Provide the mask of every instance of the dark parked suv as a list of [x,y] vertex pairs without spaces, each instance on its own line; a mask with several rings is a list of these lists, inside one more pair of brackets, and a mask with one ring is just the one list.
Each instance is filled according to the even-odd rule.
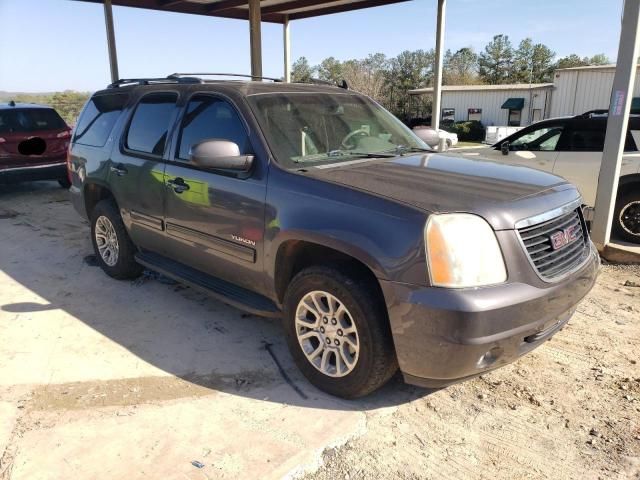
[[286,339],[296,364],[314,386],[348,399],[364,395],[383,385],[399,367],[408,383],[431,387],[444,386],[507,364],[542,343],[563,327],[594,282],[600,262],[587,233],[576,188],[559,177],[540,171],[479,160],[439,156],[396,119],[369,98],[343,88],[305,84],[203,80],[175,74],[164,79],[123,80],[93,95],[81,115],[72,140],[70,163],[74,207],[91,221],[91,239],[104,272],[118,279],[136,277],[144,266],[206,291],[230,304],[259,315],[282,317]]

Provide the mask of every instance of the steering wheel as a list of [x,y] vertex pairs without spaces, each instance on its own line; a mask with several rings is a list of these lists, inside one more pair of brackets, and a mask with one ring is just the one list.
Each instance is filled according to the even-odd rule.
[[370,136],[370,132],[365,129],[360,128],[353,131],[346,135],[343,139],[341,143],[342,147],[348,149],[355,148],[356,145],[349,142],[356,136],[366,137]]

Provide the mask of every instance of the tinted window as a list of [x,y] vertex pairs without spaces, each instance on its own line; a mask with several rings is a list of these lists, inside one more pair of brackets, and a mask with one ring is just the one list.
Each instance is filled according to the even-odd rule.
[[182,125],[178,155],[179,159],[189,160],[189,151],[192,145],[206,139],[221,139],[235,142],[239,147],[241,154],[252,153],[248,137],[244,126],[235,109],[227,102],[218,98],[203,95],[193,97],[190,101]]
[[625,141],[624,152],[634,152],[638,151],[637,146],[640,140],[640,131],[636,130],[628,130]]
[[0,110],[0,133],[6,133],[31,132],[43,130],[58,130],[68,128],[64,121],[55,110],[48,108],[31,108],[23,109],[17,108],[15,109],[6,109]]
[[127,95],[123,94],[117,94],[115,95],[106,95],[96,96],[90,99],[84,109],[79,119],[75,130],[74,143],[100,147],[104,145],[113,128],[115,123],[127,101]]
[[603,151],[605,135],[605,128],[593,129],[578,127],[574,127],[568,134],[566,140],[562,140],[566,142],[564,150],[573,151],[594,151],[599,152]]
[[142,98],[138,104],[131,120],[127,136],[126,143],[127,148],[140,152],[161,156],[163,153],[172,113],[174,112],[177,99],[177,94],[159,93],[157,94],[149,94]]

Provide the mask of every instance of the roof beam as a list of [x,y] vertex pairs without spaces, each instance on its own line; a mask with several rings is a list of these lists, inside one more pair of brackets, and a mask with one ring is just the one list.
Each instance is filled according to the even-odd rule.
[[185,0],[157,0],[157,6],[161,8],[165,8],[177,5],[178,4],[184,3]]
[[248,5],[248,0],[223,0],[212,3],[204,5],[204,13],[210,14],[234,8],[241,6]]
[[[346,4],[327,7],[306,11],[289,13],[289,19],[292,20],[307,18],[336,13],[339,13],[372,7],[388,5],[394,3],[401,3],[409,0],[365,0],[361,2],[357,2],[357,7],[354,7],[353,4]],[[281,8],[280,11],[288,13]]]

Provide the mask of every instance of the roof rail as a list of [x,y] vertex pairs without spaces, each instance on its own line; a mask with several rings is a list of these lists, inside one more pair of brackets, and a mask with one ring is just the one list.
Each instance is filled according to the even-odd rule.
[[305,81],[299,82],[297,83],[308,83],[321,85],[325,85],[337,87],[348,90],[349,88],[347,81],[343,79],[340,83],[338,83],[326,80],[311,77]]
[[204,76],[220,76],[235,77],[255,79],[266,80],[270,80],[274,82],[282,82],[282,79],[271,77],[249,75],[249,74],[223,73],[173,73],[166,78],[171,79],[177,79],[190,78]]
[[144,78],[122,79],[116,81],[108,85],[107,88],[116,88],[125,86],[136,85],[145,85],[169,83],[204,83],[201,79],[190,77],[184,77],[178,78],[167,77],[163,78]]
[[590,118],[594,116],[608,116],[608,110],[606,109],[594,109],[575,116],[574,118]]

